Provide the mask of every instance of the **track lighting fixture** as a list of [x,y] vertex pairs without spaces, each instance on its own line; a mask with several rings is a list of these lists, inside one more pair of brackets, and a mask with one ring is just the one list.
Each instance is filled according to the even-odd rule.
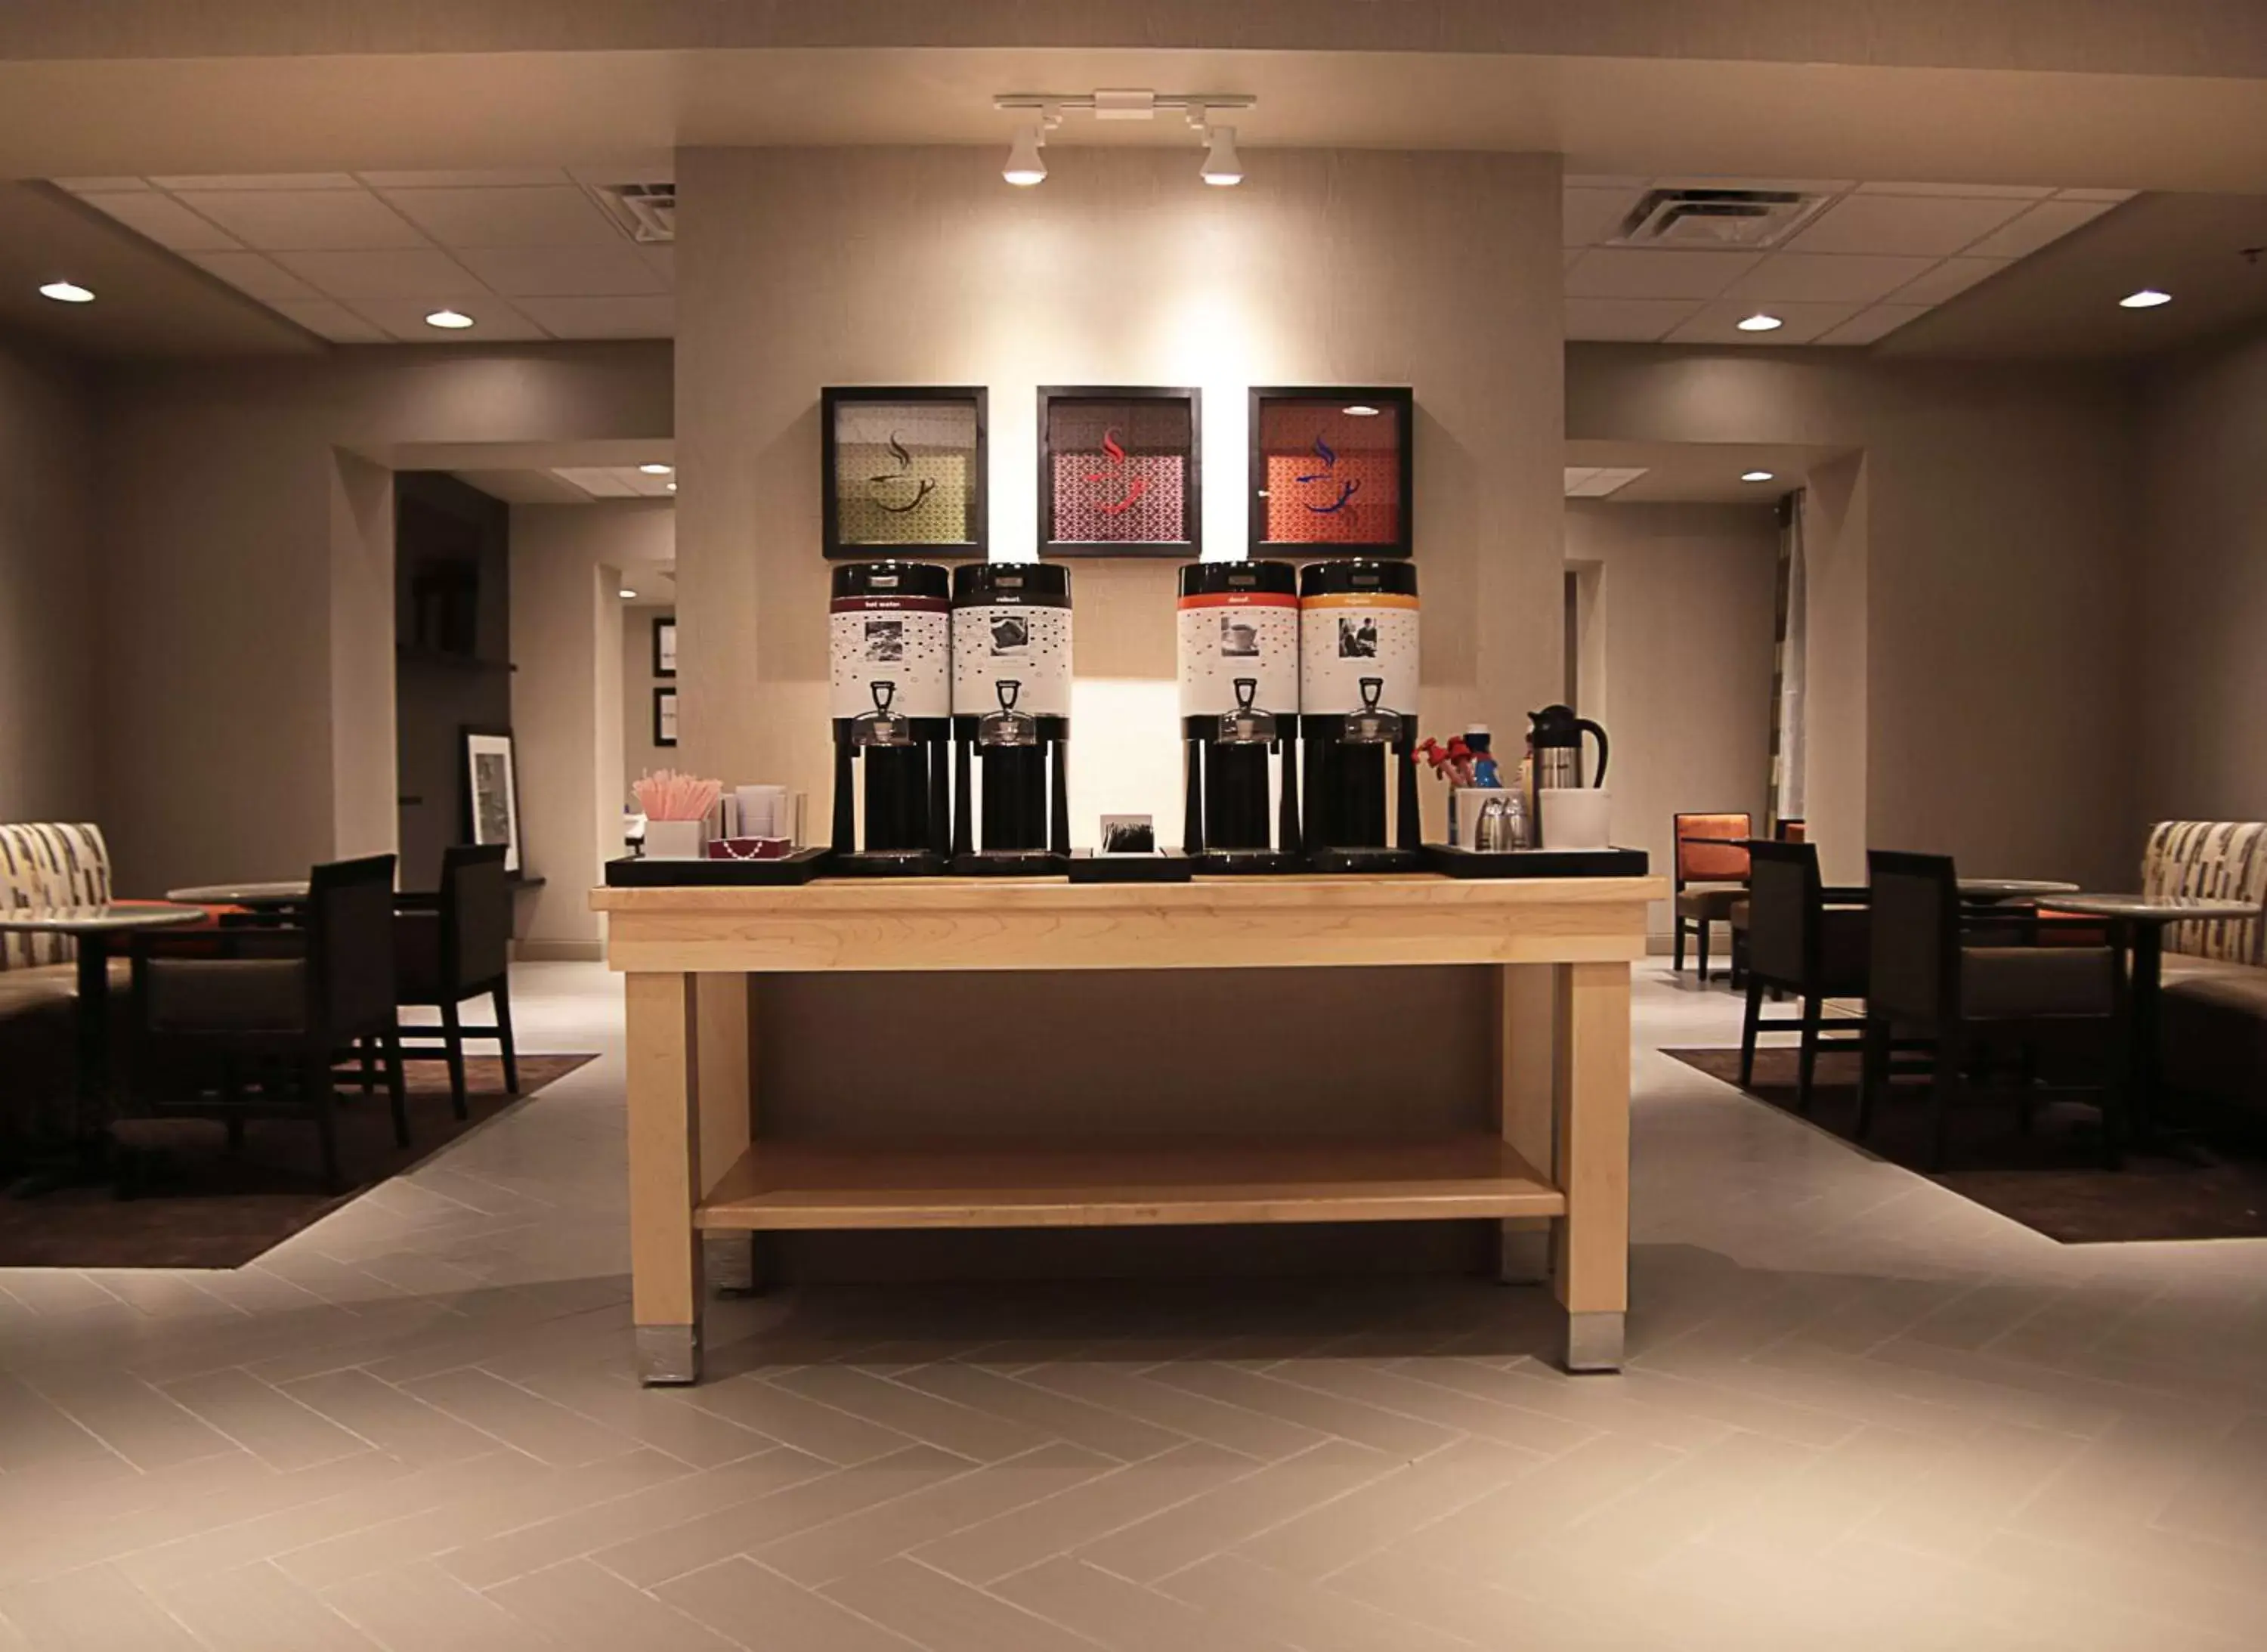
[[1214,186],[1235,186],[1243,180],[1244,172],[1234,142],[1234,128],[1226,126],[1210,127],[1206,133],[1207,153],[1200,173],[1204,183]]
[[1104,90],[1085,94],[1003,94],[994,98],[994,107],[1027,117],[1016,129],[1001,175],[1010,185],[1034,187],[1047,177],[1047,165],[1040,151],[1067,111],[1084,112],[1103,121],[1153,121],[1159,110],[1180,111],[1207,149],[1200,174],[1207,185],[1230,186],[1241,183],[1244,175],[1232,126],[1213,124],[1213,115],[1253,107],[1256,99],[1245,94],[1159,94],[1145,90]]
[[1043,141],[1042,126],[1033,121],[1017,128],[1002,174],[1006,183],[1020,187],[1031,187],[1044,181],[1047,174],[1045,161],[1040,152]]

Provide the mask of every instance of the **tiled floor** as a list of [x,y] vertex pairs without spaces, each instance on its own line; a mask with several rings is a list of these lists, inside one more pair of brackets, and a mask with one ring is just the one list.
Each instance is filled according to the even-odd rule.
[[2267,1642],[2267,1245],[2064,1249],[1728,1091],[1655,1052],[1658,1046],[1730,1041],[1733,1001],[1647,973],[1640,991],[1633,1362],[1625,1377],[1566,1379],[1524,1351],[1550,1346],[1539,1294],[1478,1283],[821,1293],[725,1306],[719,1379],[693,1391],[642,1392],[627,1379],[619,993],[594,966],[525,969],[517,1002],[532,1046],[605,1052],[553,1092],[236,1274],[0,1274],[0,1646],[83,1652],[761,1648],[766,1652],[1043,1652],[1048,1648],[1448,1652],[1452,1648],[2240,1648]]

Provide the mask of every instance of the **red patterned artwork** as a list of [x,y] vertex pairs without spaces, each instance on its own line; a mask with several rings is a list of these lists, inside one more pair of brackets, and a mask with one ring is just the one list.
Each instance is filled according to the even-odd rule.
[[1052,541],[1061,544],[1170,545],[1191,539],[1187,484],[1192,423],[1186,404],[1173,401],[1064,400],[1050,403],[1048,442]]
[[1350,415],[1338,401],[1282,400],[1263,402],[1259,443],[1265,458],[1266,540],[1270,543],[1362,546],[1394,546],[1402,535],[1402,503],[1400,492],[1402,429],[1398,408],[1388,403],[1369,415]]

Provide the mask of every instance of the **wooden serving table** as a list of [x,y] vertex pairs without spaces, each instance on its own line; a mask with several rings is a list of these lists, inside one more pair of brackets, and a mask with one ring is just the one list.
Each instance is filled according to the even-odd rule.
[[[1660,877],[1478,880],[1414,876],[1205,878],[1181,885],[1076,885],[1046,879],[822,880],[797,887],[598,888],[591,906],[609,916],[609,964],[627,975],[630,1204],[635,1330],[643,1381],[687,1384],[700,1378],[705,1233],[803,1230],[1034,1228],[1487,1219],[1550,1229],[1552,1288],[1567,1312],[1566,1364],[1575,1371],[1618,1369],[1626,1301],[1631,963],[1645,952],[1647,903],[1668,893]],[[1490,1131],[1435,1137],[1210,1136],[1192,1139],[766,1141],[758,1134],[751,1035],[752,979],[808,972],[1164,970],[1446,965],[1487,969],[1493,1040]],[[1184,1043],[1205,1032],[1174,1025],[1158,1037]]]

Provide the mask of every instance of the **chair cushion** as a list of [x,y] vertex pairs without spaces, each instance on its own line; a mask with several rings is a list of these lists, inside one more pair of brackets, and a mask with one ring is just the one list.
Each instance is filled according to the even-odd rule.
[[307,989],[304,960],[297,958],[152,958],[149,963],[149,1017],[152,1031],[172,1033],[298,1031],[305,1020]]
[[2189,1093],[2254,1105],[2267,1105],[2267,968],[2168,954],[2161,1002],[2160,1054],[2163,1076],[2172,1088]]
[[2106,1016],[2114,1010],[2115,964],[2108,949],[2017,947],[1963,947],[1962,958],[1963,1013],[1977,1018]]
[[1684,890],[1675,898],[1676,914],[1694,921],[1720,921],[1728,920],[1734,907],[1748,899],[1748,890],[1737,885]]

